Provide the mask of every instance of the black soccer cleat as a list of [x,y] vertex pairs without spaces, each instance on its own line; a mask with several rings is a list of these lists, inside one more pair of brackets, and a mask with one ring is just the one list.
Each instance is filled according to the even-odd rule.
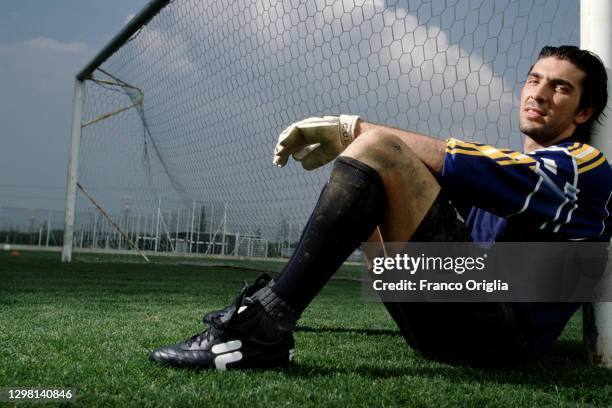
[[266,286],[271,281],[271,277],[265,273],[261,273],[256,279],[253,284],[249,285],[245,282],[243,288],[235,301],[225,308],[221,310],[217,310],[207,313],[203,318],[203,322],[207,325],[211,326],[215,322],[227,322],[234,312],[235,312],[236,306],[244,298],[253,296],[258,291]]
[[270,279],[260,276],[253,285],[244,287],[234,302],[225,309],[209,313],[203,319],[208,326],[202,333],[195,335],[183,342],[159,348],[150,353],[150,360],[168,366],[189,368],[225,370],[231,368],[275,368],[288,366],[293,359],[294,343],[292,331],[285,330],[264,310],[259,301],[248,296],[265,286]]

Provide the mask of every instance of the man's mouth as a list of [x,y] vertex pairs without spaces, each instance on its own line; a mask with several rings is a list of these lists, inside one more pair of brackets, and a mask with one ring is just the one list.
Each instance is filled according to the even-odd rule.
[[542,118],[547,115],[544,111],[538,108],[534,107],[529,107],[529,106],[524,108],[524,110],[525,114],[528,119],[538,119]]

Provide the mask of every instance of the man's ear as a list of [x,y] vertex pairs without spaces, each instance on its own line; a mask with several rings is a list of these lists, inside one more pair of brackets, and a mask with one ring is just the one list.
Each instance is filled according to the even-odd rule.
[[573,121],[576,126],[580,125],[584,123],[590,119],[592,115],[594,110],[593,106],[588,106],[579,110],[576,116]]

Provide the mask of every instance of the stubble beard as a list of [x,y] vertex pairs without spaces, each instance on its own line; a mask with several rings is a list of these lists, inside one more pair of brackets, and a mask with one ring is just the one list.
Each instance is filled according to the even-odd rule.
[[519,123],[519,130],[524,134],[540,145],[544,146],[548,145],[550,141],[557,139],[562,134],[563,134],[570,124],[565,122],[547,123],[537,126],[533,126],[528,122],[526,123]]
[[519,128],[520,132],[529,137],[536,142],[540,143],[548,139],[549,133],[548,129],[544,126],[540,127],[529,126],[529,125],[520,124]]

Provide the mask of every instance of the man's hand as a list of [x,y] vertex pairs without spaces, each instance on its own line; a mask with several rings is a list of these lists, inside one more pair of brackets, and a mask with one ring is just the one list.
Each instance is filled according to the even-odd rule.
[[355,129],[359,116],[349,115],[312,117],[292,124],[283,131],[280,135],[275,149],[273,163],[280,167],[285,166],[291,154],[296,161],[301,162],[304,169],[311,170],[321,166],[335,159],[355,138]]

